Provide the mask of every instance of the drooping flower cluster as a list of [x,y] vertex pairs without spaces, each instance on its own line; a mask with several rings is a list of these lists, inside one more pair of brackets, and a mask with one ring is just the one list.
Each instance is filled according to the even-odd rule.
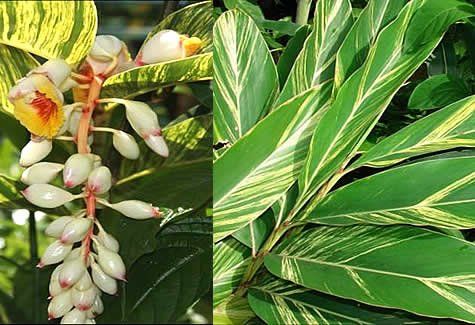
[[[75,200],[83,200],[86,206],[66,216],[59,217],[47,227],[45,234],[56,239],[47,248],[38,263],[38,267],[61,263],[52,272],[49,288],[50,300],[47,314],[50,319],[62,317],[61,324],[80,324],[95,323],[94,318],[103,312],[102,292],[113,295],[117,293],[117,280],[126,281],[126,268],[119,254],[119,242],[105,230],[96,216],[96,209],[107,207],[116,210],[127,217],[139,220],[153,218],[167,219],[187,211],[155,207],[148,203],[136,200],[129,200],[113,203],[108,201],[108,193],[112,185],[112,176],[108,167],[102,165],[101,158],[91,152],[90,146],[93,142],[93,132],[109,132],[113,134],[113,147],[126,159],[137,159],[140,154],[139,146],[133,136],[121,130],[94,126],[92,116],[96,104],[112,102],[124,105],[127,119],[133,129],[155,153],[168,158],[169,152],[156,115],[148,105],[141,102],[114,98],[98,99],[102,82],[113,74],[138,65],[180,58],[193,54],[199,49],[201,41],[194,37],[189,38],[167,30],[158,33],[145,44],[134,63],[131,59],[125,44],[115,37],[110,35],[98,36],[87,58],[75,74],[65,61],[57,59],[48,61],[31,72],[10,90],[9,99],[14,106],[15,117],[31,132],[31,141],[21,150],[20,163],[25,168],[20,181],[29,186],[21,192],[28,201],[41,208],[57,208]],[[42,162],[52,150],[53,140],[75,141],[78,146],[78,153],[72,155],[64,163]],[[71,88],[76,102],[65,106],[63,93]],[[63,188],[50,184],[62,173]],[[79,187],[80,194],[74,194],[67,190]]]

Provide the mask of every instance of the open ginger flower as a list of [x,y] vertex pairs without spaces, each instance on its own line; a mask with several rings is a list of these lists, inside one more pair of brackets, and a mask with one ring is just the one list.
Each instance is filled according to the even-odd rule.
[[50,139],[56,135],[64,122],[63,104],[64,100],[62,93],[48,77],[42,74],[38,74],[34,73],[20,80],[11,90],[9,94],[9,100],[14,106],[14,114],[21,124],[25,127],[33,134]]

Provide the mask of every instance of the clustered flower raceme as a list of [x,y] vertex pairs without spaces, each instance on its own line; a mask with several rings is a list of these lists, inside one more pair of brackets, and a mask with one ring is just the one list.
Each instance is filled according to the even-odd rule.
[[[93,132],[112,132],[114,148],[127,159],[138,159],[140,152],[139,147],[133,136],[125,132],[106,127],[97,127],[93,125],[92,115],[95,105],[102,103],[117,103],[125,106],[126,117],[132,128],[154,152],[164,157],[168,156],[169,152],[156,115],[148,105],[141,102],[116,98],[98,99],[102,82],[108,77],[116,73],[135,66],[182,58],[194,54],[200,47],[201,41],[197,38],[184,36],[170,30],[163,30],[146,42],[136,59],[132,61],[125,44],[114,36],[107,35],[97,36],[92,49],[76,74],[65,61],[58,59],[51,60],[27,74],[10,90],[9,99],[14,106],[15,117],[31,132],[31,139],[20,153],[20,164],[26,168],[22,174],[21,181],[29,186],[21,192],[30,203],[42,208],[57,208],[75,200],[84,200],[86,207],[66,216],[60,217],[50,224],[45,231],[46,235],[57,239],[46,248],[37,267],[60,263],[52,273],[49,287],[50,299],[48,310],[49,319],[62,317],[61,324],[93,324],[95,316],[102,313],[104,308],[101,298],[102,292],[113,295],[117,293],[117,280],[126,281],[126,268],[119,254],[119,243],[112,235],[106,232],[95,215],[97,209],[107,207],[113,209],[130,218],[137,219],[161,218],[165,221],[186,211],[155,207],[148,203],[136,200],[129,200],[113,203],[107,200],[113,177],[108,167],[102,165],[101,158],[91,152],[90,147],[93,141]],[[78,153],[69,157],[64,164],[49,162],[40,162],[51,152],[53,140],[75,141],[78,146]],[[63,93],[71,89],[76,102],[65,106]],[[50,184],[62,171],[64,189]],[[67,190],[81,186],[81,192],[75,195]]]

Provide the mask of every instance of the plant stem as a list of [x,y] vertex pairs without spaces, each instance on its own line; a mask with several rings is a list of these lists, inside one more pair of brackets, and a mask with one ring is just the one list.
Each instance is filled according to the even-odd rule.
[[296,23],[300,25],[306,25],[308,21],[308,18],[312,0],[296,0],[298,1],[297,6],[296,19]]
[[[34,265],[38,259],[38,246],[36,226],[36,222],[34,214],[29,210],[29,238],[30,254],[31,264]],[[33,301],[33,319],[35,324],[39,323],[39,301],[40,297],[39,282],[39,269],[35,267],[33,269],[33,288],[34,292]]]
[[96,102],[99,97],[100,92],[102,84],[105,79],[95,76],[91,83],[88,96],[87,104],[83,111],[79,125],[77,136],[78,153],[89,153],[90,149],[87,142],[88,139],[90,123],[94,109],[96,105]]

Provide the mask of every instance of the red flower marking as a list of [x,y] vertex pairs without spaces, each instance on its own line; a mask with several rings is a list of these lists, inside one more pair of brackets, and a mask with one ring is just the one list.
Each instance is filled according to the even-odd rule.
[[45,94],[38,91],[35,91],[35,93],[36,97],[32,100],[31,105],[36,108],[39,117],[46,123],[51,117],[56,116],[58,112],[58,108],[55,102],[48,98],[47,98]]

